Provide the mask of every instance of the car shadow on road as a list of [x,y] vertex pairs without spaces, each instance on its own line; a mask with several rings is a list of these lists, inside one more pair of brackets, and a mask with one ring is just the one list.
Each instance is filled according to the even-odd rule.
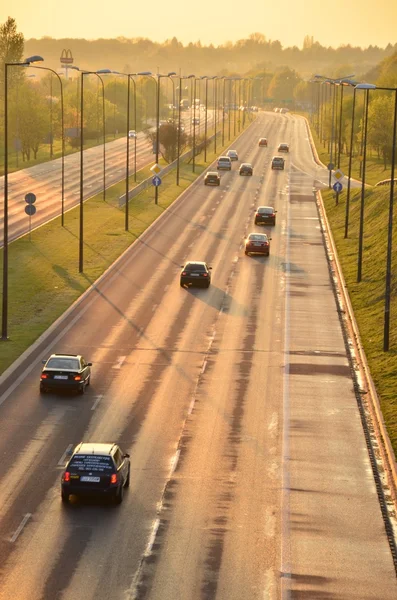
[[211,284],[210,289],[188,286],[183,286],[185,291],[214,309],[235,317],[248,317],[250,313],[250,307],[237,302],[228,292]]

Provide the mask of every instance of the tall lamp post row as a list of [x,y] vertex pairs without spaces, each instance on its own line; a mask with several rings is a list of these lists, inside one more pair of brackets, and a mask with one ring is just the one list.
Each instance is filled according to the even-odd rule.
[[[107,69],[92,71],[84,70],[74,65],[69,67],[80,72],[80,188],[79,211],[79,272],[83,272],[84,264],[84,213],[83,209],[84,195],[84,181],[83,177],[84,161],[84,75],[96,75],[102,86],[103,146],[103,199],[106,200],[106,150],[105,89],[102,75],[109,74],[114,74],[128,77],[127,125],[126,179],[125,230],[129,227],[128,203],[129,195],[129,138],[130,116],[130,81],[134,83],[134,110],[135,144],[134,177],[136,182],[136,83],[133,76],[144,76],[151,77],[156,83],[156,163],[159,159],[159,127],[160,105],[160,81],[163,76],[171,80],[173,87],[173,113],[175,116],[175,87],[173,77],[177,75],[174,71],[165,75],[159,74],[155,76],[150,72],[142,72],[130,74],[121,73]],[[62,158],[61,165],[61,223],[64,227],[65,197],[65,163],[64,97],[62,81],[58,73],[50,68],[37,66],[33,63],[44,61],[42,57],[34,55],[19,63],[5,63],[5,78],[4,173],[4,215],[3,238],[3,280],[2,311],[2,331],[1,340],[8,340],[8,71],[9,67],[31,67],[49,71],[57,77],[60,83],[61,97]],[[212,77],[204,76],[197,78],[195,75],[179,76],[178,138],[177,147],[177,182],[179,186],[179,170],[180,148],[182,79],[194,80],[194,95],[193,106],[195,122],[196,101],[196,81],[205,80],[205,110],[204,149],[206,161],[208,102],[208,79],[214,80],[213,93],[214,108],[215,152],[217,139],[218,101],[218,80],[223,80],[222,133],[222,144],[224,144],[225,112],[225,84],[229,80],[229,140],[230,138],[230,122],[231,88],[232,82],[239,81],[239,101],[241,78]],[[193,172],[195,168],[195,123],[194,121],[193,138]],[[158,188],[155,187],[155,203],[158,204]],[[237,90],[235,82],[234,93],[234,102],[236,106]],[[234,131],[236,134],[236,115],[234,115]]]
[[388,216],[386,264],[383,346],[385,353],[390,347],[390,318],[392,283],[392,247],[394,200],[397,123],[397,88],[379,87],[373,84],[365,83],[356,83],[346,79],[337,82],[341,87],[341,95],[339,125],[338,158],[338,169],[340,165],[340,156],[342,121],[343,84],[354,86],[353,95],[350,140],[348,176],[345,216],[344,237],[348,238],[349,224],[350,200],[353,150],[356,100],[356,91],[364,90],[362,142],[362,161],[359,230],[357,261],[357,282],[360,283],[362,279],[363,246],[364,228],[366,164],[368,127],[368,114],[370,95],[371,91],[381,91],[394,92],[394,107],[391,160],[391,175]]

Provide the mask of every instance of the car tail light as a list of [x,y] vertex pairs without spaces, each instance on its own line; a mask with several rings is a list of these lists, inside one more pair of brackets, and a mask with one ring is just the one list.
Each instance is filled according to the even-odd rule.
[[183,277],[184,276],[188,274],[184,271],[185,272],[182,272]]
[[46,374],[41,374],[41,379],[48,379],[48,375]]
[[110,483],[112,484],[116,484],[117,482],[117,473],[116,475],[115,473],[111,475]]
[[75,381],[79,381],[81,380],[81,376],[80,375],[76,375],[74,378]]
[[70,480],[70,472],[65,472],[63,478],[63,479],[65,482],[69,482]]
[[209,275],[207,273],[203,273],[203,276],[206,277]]

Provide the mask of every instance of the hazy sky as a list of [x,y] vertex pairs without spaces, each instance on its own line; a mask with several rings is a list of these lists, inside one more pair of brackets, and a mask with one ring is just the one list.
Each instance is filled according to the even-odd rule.
[[319,0],[152,0],[145,2],[134,0],[66,0],[62,2],[52,0],[0,0],[0,22],[3,23],[9,15],[16,19],[18,28],[26,38],[48,36],[56,38],[77,37],[91,39],[123,36],[128,38],[146,37],[158,42],[175,36],[184,43],[200,40],[204,44],[212,43],[216,45],[246,37],[253,32],[263,33],[267,39],[280,40],[283,46],[295,45],[302,47],[303,37],[308,34],[324,45],[336,46],[348,43],[361,46],[378,45],[383,47],[390,42],[394,44],[397,40],[397,0],[334,0],[329,3]]

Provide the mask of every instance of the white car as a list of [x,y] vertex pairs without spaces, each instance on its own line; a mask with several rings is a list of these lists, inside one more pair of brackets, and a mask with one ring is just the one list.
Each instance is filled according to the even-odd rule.
[[231,170],[232,168],[231,161],[230,157],[226,156],[220,156],[217,161],[217,169],[220,170]]
[[131,139],[133,139],[137,137],[136,131],[134,130],[130,130],[128,133],[128,137]]

